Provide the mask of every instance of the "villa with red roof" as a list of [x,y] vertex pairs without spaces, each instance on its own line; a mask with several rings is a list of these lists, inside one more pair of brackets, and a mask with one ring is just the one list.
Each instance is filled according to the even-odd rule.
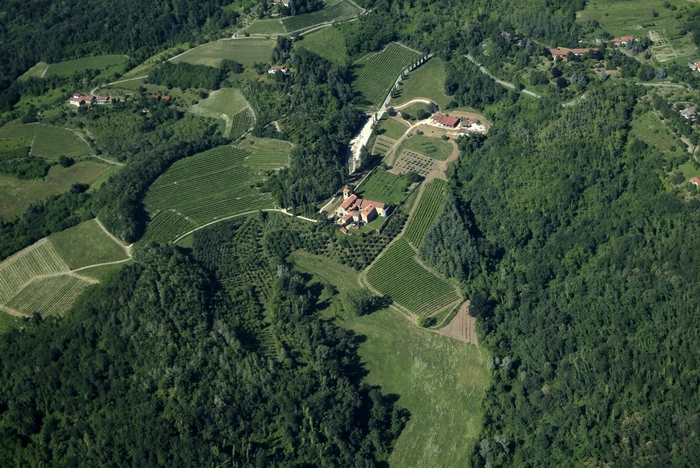
[[689,181],[689,182],[697,187],[700,187],[700,178],[696,177],[692,177]]
[[616,37],[612,39],[611,40],[612,43],[618,46],[627,45],[631,45],[634,41],[635,40],[634,36],[623,36],[621,37]]
[[586,53],[590,51],[598,51],[598,48],[575,48],[571,49],[567,48],[550,48],[549,50],[551,54],[555,59],[559,58],[562,60],[566,61],[568,53],[571,52],[575,56],[579,56]]
[[433,115],[432,119],[435,124],[445,127],[454,128],[459,124],[460,120],[458,117],[452,117],[443,115],[438,113],[438,114]]
[[379,216],[384,217],[388,216],[389,205],[385,203],[376,201],[359,198],[356,194],[352,194],[350,188],[346,186],[343,191],[344,200],[336,210],[336,215],[339,217],[337,223],[343,227],[354,222],[367,224],[375,219]]

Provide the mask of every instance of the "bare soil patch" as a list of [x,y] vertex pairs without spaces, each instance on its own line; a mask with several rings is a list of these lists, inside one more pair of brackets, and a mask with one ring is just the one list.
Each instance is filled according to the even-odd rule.
[[476,318],[469,315],[469,309],[470,301],[468,300],[463,303],[458,312],[448,325],[437,331],[437,333],[446,336],[468,343],[478,346],[478,342],[475,328]]

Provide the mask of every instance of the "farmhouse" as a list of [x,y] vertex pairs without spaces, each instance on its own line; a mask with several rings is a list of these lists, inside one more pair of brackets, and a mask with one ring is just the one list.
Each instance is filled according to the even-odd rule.
[[690,120],[692,122],[696,121],[697,117],[696,109],[694,107],[690,107],[690,108],[683,109],[680,113],[686,120]]
[[558,58],[564,61],[568,60],[567,57],[570,51],[574,56],[579,56],[584,54],[590,51],[594,51],[596,52],[600,49],[596,48],[575,48],[571,49],[567,48],[550,48],[549,50],[552,56],[556,59]]
[[359,198],[356,194],[352,194],[351,189],[346,186],[343,191],[344,200],[336,210],[336,214],[339,218],[337,223],[343,227],[353,222],[361,222],[366,224],[380,216],[385,217],[388,215],[389,205],[385,203]]
[[80,93],[74,93],[69,100],[69,104],[73,105],[77,107],[83,107],[90,104],[94,103],[95,97],[91,95],[84,95]]
[[276,65],[271,67],[268,70],[268,74],[276,74],[277,72],[286,73],[287,73],[288,70],[286,66]]
[[616,37],[612,39],[611,40],[612,43],[618,46],[624,46],[631,47],[633,44],[635,40],[634,36],[623,36],[621,37]]
[[694,177],[690,179],[689,182],[697,187],[700,187],[700,178],[696,177]]
[[451,117],[443,115],[438,113],[438,114],[433,115],[432,119],[434,124],[438,125],[443,127],[454,128],[460,123],[460,119],[457,117]]

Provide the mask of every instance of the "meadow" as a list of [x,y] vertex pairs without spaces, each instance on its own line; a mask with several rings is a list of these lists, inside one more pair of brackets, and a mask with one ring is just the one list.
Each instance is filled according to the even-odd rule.
[[94,219],[49,236],[49,240],[56,251],[71,269],[75,269],[102,263],[124,261],[129,258],[123,245],[117,243],[99,227]]
[[279,143],[253,139],[244,141],[244,147],[222,146],[178,161],[151,186],[143,202],[152,218],[142,241],[154,240],[162,242],[170,242],[194,228],[215,220],[261,209],[274,207],[274,201],[269,193],[264,193],[258,186],[262,184],[267,170],[281,167],[288,162],[290,146]]
[[386,115],[380,119],[378,128],[382,131],[381,135],[383,135],[394,140],[401,138],[409,129],[407,125],[387,115]]
[[358,351],[368,372],[365,380],[371,385],[379,385],[384,393],[398,395],[397,404],[411,412],[409,421],[398,439],[389,460],[390,466],[413,467],[438,466],[464,466],[477,442],[483,419],[482,399],[489,384],[489,376],[486,367],[487,353],[481,349],[417,327],[397,311],[387,309],[358,317],[344,311],[343,297],[345,292],[358,287],[357,276],[349,267],[341,266],[327,258],[298,251],[291,258],[296,268],[313,276],[315,281],[332,285],[341,293],[331,297],[322,296],[321,300],[327,300],[328,306],[324,314],[328,318],[334,318],[337,324],[357,333],[363,337]]
[[423,55],[398,43],[393,42],[380,52],[360,59],[354,64],[357,77],[353,84],[353,88],[364,96],[368,103],[375,107],[379,107],[388,94],[400,74],[413,63]]
[[446,95],[444,90],[445,76],[445,64],[443,60],[434,56],[429,60],[408,74],[407,78],[402,81],[398,88],[398,97],[390,101],[390,105],[395,106],[399,106],[408,102],[416,98],[426,98],[436,103],[441,109],[446,107],[451,100],[451,97]]
[[404,233],[404,237],[416,248],[420,247],[425,234],[435,221],[441,212],[445,201],[447,183],[440,179],[434,179],[425,185],[417,207],[410,218]]
[[255,117],[253,112],[245,98],[239,89],[235,88],[224,88],[211,92],[207,98],[200,101],[189,109],[194,113],[214,118],[222,118],[227,123],[224,132],[224,136],[236,139],[252,128],[255,122]]
[[359,197],[386,203],[393,205],[397,205],[404,197],[408,183],[405,178],[390,173],[382,169],[378,169],[356,190]]
[[72,131],[64,128],[42,124],[21,124],[15,121],[0,127],[0,138],[7,138],[24,137],[30,140],[32,155],[48,159],[57,160],[60,155],[65,155],[69,157],[77,157],[94,154],[92,149]]
[[324,8],[321,10],[306,14],[292,16],[283,18],[281,21],[284,28],[287,33],[291,33],[300,31],[311,28],[320,24],[347,20],[354,18],[364,11],[354,4],[346,0],[332,0],[325,3]]
[[271,59],[272,51],[276,44],[275,40],[252,38],[241,38],[237,39],[224,39],[207,43],[199,46],[178,57],[171,60],[174,64],[182,62],[194,64],[199,64],[216,67],[220,65],[221,61],[225,59],[234,60],[246,66],[251,65],[256,62],[269,62]]
[[416,253],[405,238],[401,238],[392,244],[371,267],[367,272],[366,277],[371,286],[385,295],[391,297],[394,302],[416,315],[421,316],[433,315],[462,299],[453,285],[429,271],[416,261]]
[[47,176],[42,180],[35,179],[29,180],[21,180],[13,177],[0,175],[0,218],[9,219],[21,215],[24,209],[32,203],[46,198],[50,196],[66,192],[75,183],[82,183],[94,186],[118,169],[118,166],[112,166],[97,160],[79,161],[67,168],[57,165],[51,167]]
[[444,161],[448,158],[454,149],[451,143],[436,137],[430,137],[423,135],[415,135],[410,138],[404,139],[400,146],[399,152],[405,150],[410,151],[424,155],[436,160]]
[[302,36],[302,41],[294,41],[294,47],[299,47],[304,48],[321,56],[331,61],[344,65],[348,58],[346,51],[346,46],[345,37],[342,31],[336,26],[321,29]]
[[86,57],[50,64],[43,62],[39,62],[21,76],[20,80],[34,77],[67,76],[90,69],[100,70],[105,75],[111,73],[124,71],[124,66],[129,58],[123,55],[102,55],[100,56]]
[[678,147],[675,136],[653,111],[649,111],[634,118],[632,125],[632,135],[650,145],[653,146],[662,153],[669,153],[674,146]]

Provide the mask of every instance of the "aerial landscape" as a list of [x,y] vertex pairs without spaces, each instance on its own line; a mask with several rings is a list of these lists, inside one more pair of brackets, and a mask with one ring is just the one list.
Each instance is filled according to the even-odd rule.
[[525,0],[403,2],[398,0],[66,0],[0,1],[0,466],[315,466],[476,467],[523,466],[699,466],[700,460],[700,271],[700,93],[700,4],[694,0]]

